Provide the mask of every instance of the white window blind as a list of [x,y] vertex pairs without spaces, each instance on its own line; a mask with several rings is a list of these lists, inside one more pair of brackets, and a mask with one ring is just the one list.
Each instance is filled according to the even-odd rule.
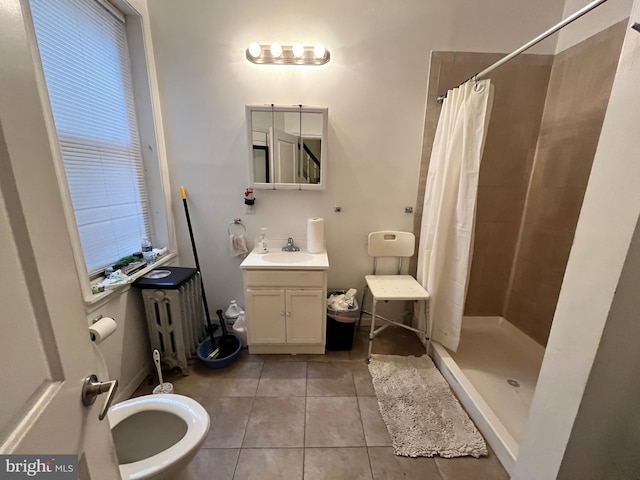
[[124,23],[95,0],[30,0],[31,8],[53,114],[76,219],[87,268],[90,274],[98,272],[123,257],[139,251],[142,239],[151,235],[144,184],[144,175],[134,105],[130,65]]

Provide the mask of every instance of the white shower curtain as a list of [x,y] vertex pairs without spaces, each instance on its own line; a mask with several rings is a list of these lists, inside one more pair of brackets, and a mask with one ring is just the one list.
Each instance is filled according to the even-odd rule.
[[443,104],[436,132],[427,176],[419,246],[417,279],[431,294],[430,309],[431,339],[454,351],[458,348],[471,260],[479,170],[490,114],[493,88],[488,79],[478,82],[469,82],[448,92]]

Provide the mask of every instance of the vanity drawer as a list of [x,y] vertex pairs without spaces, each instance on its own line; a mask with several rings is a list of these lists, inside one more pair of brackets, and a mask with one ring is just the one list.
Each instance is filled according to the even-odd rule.
[[244,270],[244,282],[246,287],[324,287],[326,279],[326,271],[292,270]]

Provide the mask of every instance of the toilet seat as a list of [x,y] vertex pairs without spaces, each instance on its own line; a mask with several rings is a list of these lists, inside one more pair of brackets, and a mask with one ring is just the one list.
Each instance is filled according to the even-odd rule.
[[210,419],[204,407],[191,398],[175,394],[158,394],[139,397],[121,402],[111,407],[108,412],[109,423],[112,429],[125,419],[139,412],[152,411],[160,411],[170,413],[177,416],[187,424],[187,430],[183,438],[167,449],[157,454],[139,461],[120,465],[120,471],[123,479],[132,479],[147,478],[159,474],[164,470],[175,464],[177,459],[183,457],[202,443],[209,429]]

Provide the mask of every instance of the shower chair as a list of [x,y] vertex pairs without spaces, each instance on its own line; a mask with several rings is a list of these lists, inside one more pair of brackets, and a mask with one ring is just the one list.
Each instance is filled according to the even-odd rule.
[[[411,232],[395,231],[379,231],[368,234],[368,253],[373,259],[373,274],[365,276],[366,285],[363,291],[360,314],[358,320],[358,328],[360,325],[363,311],[368,291],[372,297],[372,307],[370,312],[364,311],[372,316],[369,337],[368,351],[366,362],[369,363],[371,356],[373,339],[392,324],[423,335],[424,341],[428,341],[429,309],[430,294],[412,276],[401,274],[403,258],[410,257],[415,253],[415,237]],[[378,301],[420,301],[424,302],[423,312],[425,320],[425,331],[420,330],[408,325],[394,321],[376,314],[376,305]],[[377,274],[378,263],[377,259],[381,257],[393,257],[397,259],[397,274],[391,275]],[[384,321],[383,325],[376,329],[375,325],[377,319]]]

